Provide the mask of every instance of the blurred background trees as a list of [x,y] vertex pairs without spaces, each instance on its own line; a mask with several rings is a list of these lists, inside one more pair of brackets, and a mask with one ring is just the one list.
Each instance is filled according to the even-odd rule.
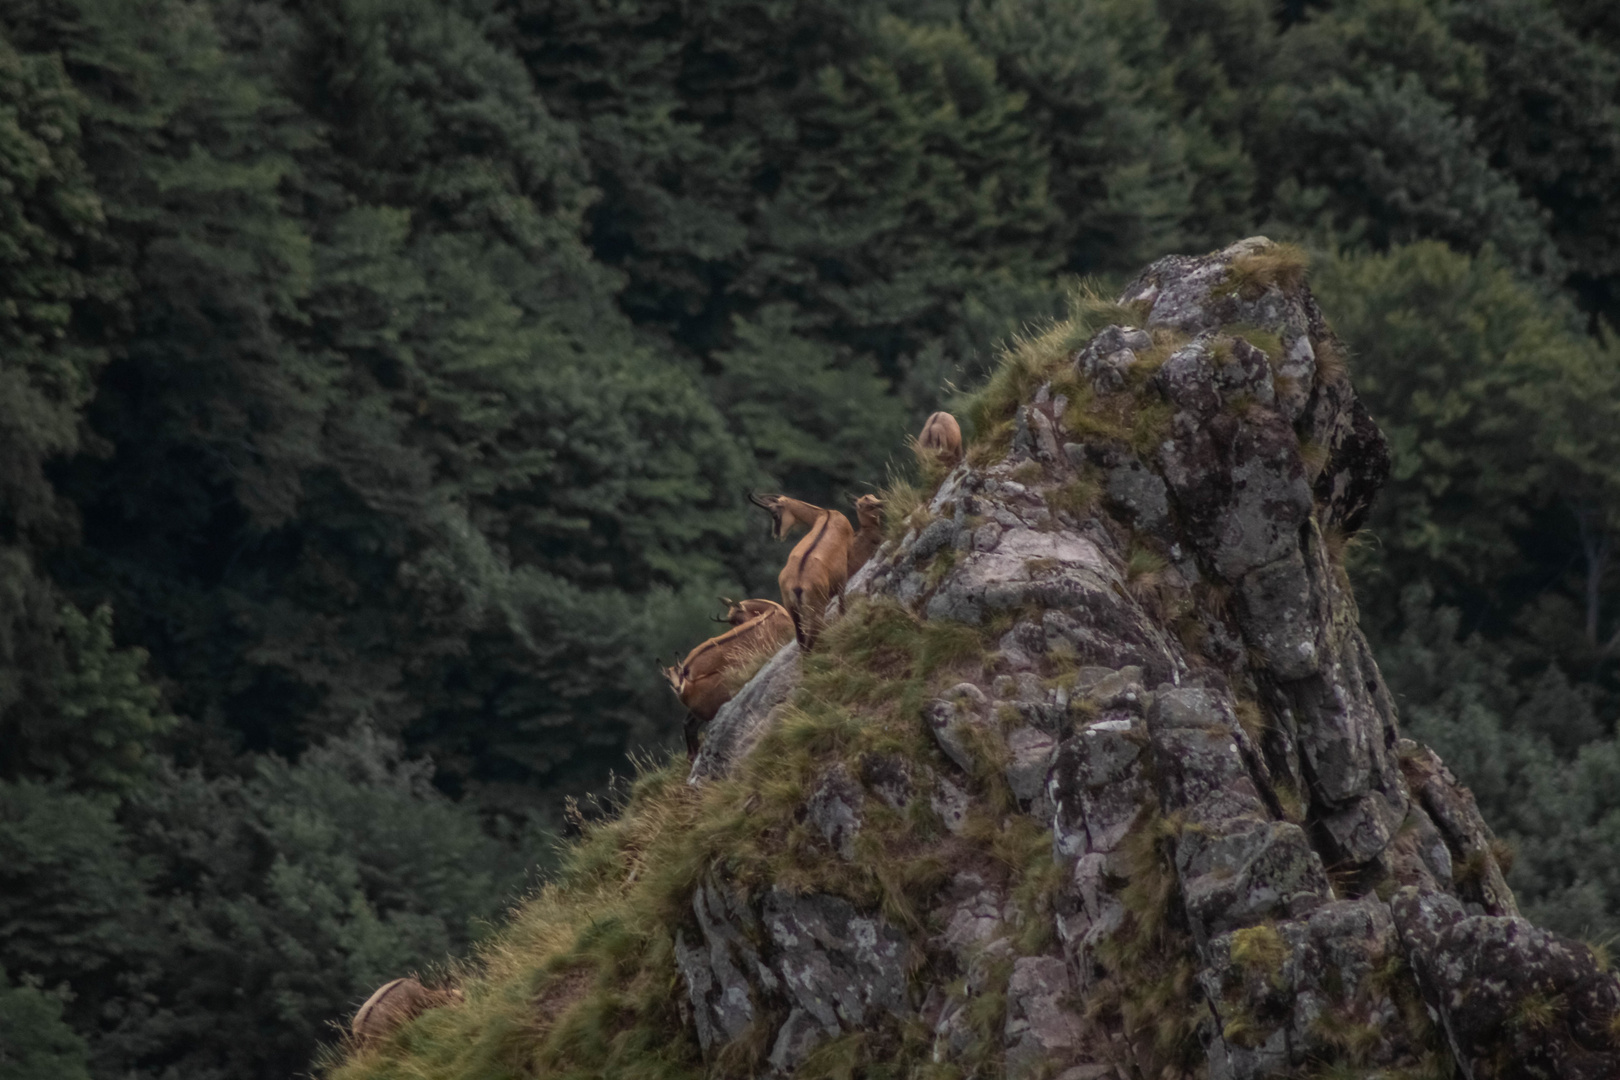
[[464,951],[546,863],[563,797],[600,787],[629,751],[674,745],[679,716],[653,665],[705,634],[716,593],[769,592],[773,552],[741,496],[751,485],[841,504],[882,482],[920,418],[993,364],[997,341],[1053,311],[1069,274],[1113,283],[1163,252],[1203,250],[1258,231],[1309,245],[1321,303],[1350,347],[1354,379],[1396,447],[1396,475],[1353,562],[1363,613],[1411,733],[1435,744],[1522,853],[1511,880],[1536,918],[1594,940],[1620,933],[1620,569],[1620,353],[1620,30],[1610,4],[1580,0],[646,0],[0,0],[0,820],[0,1069],[23,1077],[280,1077],[303,1070],[328,1029],[381,980]]

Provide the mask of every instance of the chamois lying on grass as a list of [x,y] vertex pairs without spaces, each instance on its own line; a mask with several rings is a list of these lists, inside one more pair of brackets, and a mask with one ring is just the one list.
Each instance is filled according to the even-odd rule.
[[857,499],[854,504],[860,527],[850,547],[847,562],[847,578],[852,579],[858,570],[863,566],[882,543],[883,502],[877,495],[867,494]]
[[720,596],[720,602],[727,606],[727,615],[717,621],[726,622],[733,626],[739,626],[760,615],[770,613],[780,613],[783,618],[790,619],[785,609],[774,601],[763,599],[749,599],[737,601]]
[[954,467],[962,458],[962,435],[960,425],[954,416],[947,412],[937,411],[928,418],[916,443],[919,449],[932,453],[944,464]]
[[802,525],[809,530],[792,551],[778,579],[783,605],[791,616],[800,647],[807,651],[813,648],[829,602],[841,593],[847,580],[849,552],[854,540],[854,530],[843,514],[780,495],[760,496],[749,494],[750,501],[770,513],[773,520],[773,536],[779,540],[786,539],[795,528]]
[[351,1023],[351,1035],[356,1044],[364,1046],[380,1041],[403,1024],[430,1009],[440,1007],[464,999],[459,989],[429,989],[412,976],[391,980],[374,992],[357,1011]]
[[786,610],[768,601],[743,601],[768,605],[760,613],[694,648],[680,665],[664,669],[663,673],[677,697],[688,710],[685,726],[685,740],[689,756],[695,757],[698,747],[698,732],[739,689],[739,680],[729,676],[748,661],[772,654],[793,635],[794,625]]

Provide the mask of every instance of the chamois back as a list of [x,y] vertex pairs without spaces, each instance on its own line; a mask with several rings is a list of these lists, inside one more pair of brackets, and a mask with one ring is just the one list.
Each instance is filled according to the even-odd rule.
[[931,453],[943,463],[954,466],[962,459],[962,436],[959,423],[951,413],[938,411],[929,416],[916,443],[919,450]]
[[751,659],[774,652],[793,635],[794,624],[788,612],[775,603],[760,601],[767,606],[758,615],[695,647],[679,665],[665,669],[663,673],[677,697],[687,709],[686,740],[689,754],[696,754],[698,732],[733,695],[738,687],[732,676],[733,670]]
[[391,981],[376,990],[357,1010],[351,1024],[351,1034],[356,1043],[363,1046],[379,1041],[410,1020],[428,1010],[462,1000],[461,991],[453,989],[429,989],[413,977],[403,977]]
[[841,593],[847,581],[849,550],[854,541],[854,531],[844,514],[782,496],[750,496],[750,500],[773,516],[773,536],[783,540],[797,525],[805,525],[809,530],[794,548],[778,578],[783,605],[791,616],[800,646],[807,651],[813,648],[823,622],[828,603]]
[[761,615],[773,613],[780,613],[782,617],[787,618],[787,611],[774,601],[756,598],[737,601],[722,597],[720,601],[728,607],[724,620],[734,627],[739,626]]

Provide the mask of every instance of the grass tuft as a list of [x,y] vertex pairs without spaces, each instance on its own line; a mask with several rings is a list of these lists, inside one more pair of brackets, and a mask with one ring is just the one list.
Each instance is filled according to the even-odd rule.
[[1237,295],[1246,300],[1258,300],[1268,288],[1275,287],[1286,292],[1299,290],[1306,280],[1309,263],[1308,254],[1295,244],[1277,244],[1240,256],[1231,262],[1225,281],[1214,291],[1215,295]]
[[1089,468],[1069,478],[1047,495],[1048,506],[1055,512],[1067,514],[1077,520],[1082,520],[1093,512],[1100,503],[1103,491],[1102,484]]
[[1231,949],[1231,959],[1247,971],[1274,983],[1280,978],[1284,964],[1290,954],[1288,946],[1274,926],[1264,924],[1235,931],[1232,936]]
[[1339,381],[1348,376],[1348,364],[1343,344],[1335,338],[1329,337],[1312,342],[1316,363],[1315,379],[1318,384]]

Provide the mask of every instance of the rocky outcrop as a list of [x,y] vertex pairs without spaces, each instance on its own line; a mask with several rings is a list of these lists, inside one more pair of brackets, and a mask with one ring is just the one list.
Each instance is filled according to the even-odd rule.
[[[1387,447],[1335,359],[1339,347],[1286,250],[1255,238],[1206,257],[1161,259],[1123,291],[1120,318],[1059,359],[1004,425],[1002,445],[989,432],[852,583],[844,605],[896,604],[925,624],[960,624],[990,637],[983,662],[936,681],[914,720],[936,749],[926,760],[887,759],[829,766],[811,787],[801,817],[832,859],[855,860],[871,814],[926,814],[959,844],[990,843],[963,822],[1048,830],[1054,884],[1034,906],[1018,869],[967,856],[947,869],[924,911],[908,922],[830,894],[732,890],[719,876],[698,892],[677,949],[692,1022],[707,1055],[747,1038],[768,1042],[767,1069],[788,1074],[823,1046],[862,1032],[924,1033],[930,1057],[971,1071],[1065,1078],[1315,1076],[1334,1066],[1380,1075],[1486,1078],[1620,1076],[1620,986],[1587,947],[1537,929],[1518,916],[1489,832],[1468,794],[1430,751],[1400,737],[1395,710],[1363,635],[1334,543],[1359,527],[1390,465]],[[802,662],[790,646],[722,711],[693,779],[722,777],[793,703]]]

